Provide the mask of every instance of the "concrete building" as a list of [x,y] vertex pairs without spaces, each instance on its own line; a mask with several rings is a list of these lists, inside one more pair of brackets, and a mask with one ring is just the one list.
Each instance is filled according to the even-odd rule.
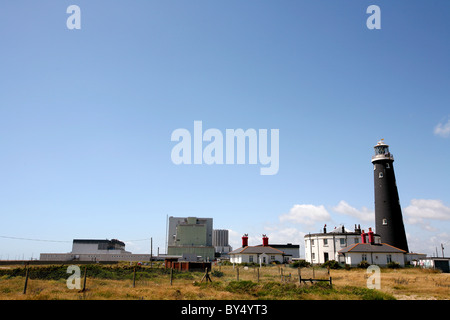
[[121,261],[150,261],[151,254],[134,254],[125,250],[125,243],[116,239],[109,240],[87,239],[73,239],[72,250],[70,253],[40,253],[40,261],[84,261],[101,262],[108,261],[112,262]]
[[[350,245],[356,244],[364,241],[368,242],[369,233],[366,234],[360,227],[355,225],[355,227],[353,231],[346,229],[343,225],[336,227],[331,231],[327,231],[326,225],[325,225],[322,233],[309,234],[305,235],[305,260],[312,264],[322,264],[330,260],[334,260],[345,264],[344,256],[339,255],[339,251]],[[370,230],[370,235],[373,239],[374,243],[381,243],[380,236],[374,233]]]
[[168,243],[167,254],[170,256],[182,256],[183,254],[196,255],[198,260],[211,261],[215,259],[215,250],[212,244],[213,222],[213,218],[206,218],[188,217],[184,218],[180,217],[169,217],[168,236]]
[[220,229],[214,229],[213,232],[212,241],[212,245],[214,246],[216,254],[216,257],[227,257],[228,253],[232,251],[232,247],[229,244],[229,232],[228,230]]
[[449,273],[450,271],[450,258],[442,257],[421,257],[412,261],[412,265],[419,267],[427,268],[432,269],[438,269],[445,273]]

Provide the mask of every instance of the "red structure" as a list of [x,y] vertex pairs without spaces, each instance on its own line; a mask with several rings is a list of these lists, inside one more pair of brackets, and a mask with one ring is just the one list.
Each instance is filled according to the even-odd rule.
[[369,242],[372,246],[375,243],[374,238],[374,233],[371,228],[369,228],[368,237],[368,244]]
[[366,242],[366,235],[364,231],[365,230],[362,230],[361,237],[361,243],[365,244]]
[[262,237],[263,245],[264,246],[269,246],[269,239],[264,233],[263,235],[263,239]]
[[242,247],[247,247],[248,245],[248,234],[244,234],[242,238]]

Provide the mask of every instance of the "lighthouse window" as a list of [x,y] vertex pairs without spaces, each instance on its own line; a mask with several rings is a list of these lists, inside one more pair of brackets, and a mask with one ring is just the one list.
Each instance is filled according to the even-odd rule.
[[388,163],[386,163],[386,168],[389,169],[390,168],[390,164]]
[[383,219],[382,222],[383,225],[387,225],[387,219]]
[[383,178],[383,173],[381,172],[379,172],[379,178]]

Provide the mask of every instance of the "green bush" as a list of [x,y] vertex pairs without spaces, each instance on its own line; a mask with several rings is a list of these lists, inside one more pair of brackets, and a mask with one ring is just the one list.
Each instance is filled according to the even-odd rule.
[[367,268],[371,265],[366,261],[364,260],[360,262],[357,266],[359,268]]
[[333,260],[330,260],[328,261],[323,264],[322,265],[323,268],[327,268],[329,267],[331,269],[341,269],[342,267],[337,261]]
[[400,268],[400,264],[394,261],[391,261],[387,266],[388,268],[395,269]]
[[309,267],[311,264],[305,260],[300,260],[296,261],[294,263],[290,264],[290,267],[294,268],[305,267]]

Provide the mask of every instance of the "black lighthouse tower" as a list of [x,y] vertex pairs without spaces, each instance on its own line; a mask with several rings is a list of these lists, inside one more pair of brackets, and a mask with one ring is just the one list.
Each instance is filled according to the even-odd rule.
[[376,233],[381,236],[381,242],[385,243],[409,252],[405,231],[400,203],[395,176],[393,164],[394,160],[393,156],[389,151],[389,146],[382,140],[374,146],[375,154],[372,158],[372,162],[374,167],[374,183],[375,205],[375,219]]

